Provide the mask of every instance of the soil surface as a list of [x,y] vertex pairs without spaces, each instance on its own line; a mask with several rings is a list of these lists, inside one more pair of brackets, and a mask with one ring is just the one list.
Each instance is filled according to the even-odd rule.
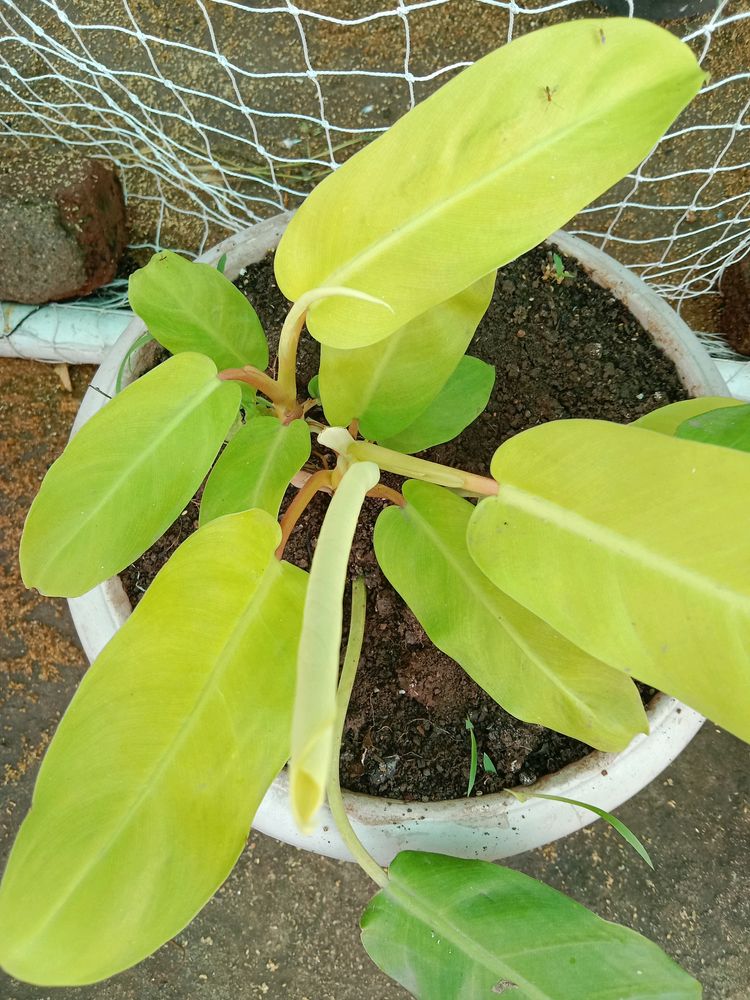
[[[352,697],[341,755],[341,785],[355,791],[415,801],[459,798],[467,793],[471,745],[466,719],[473,724],[480,759],[474,795],[531,783],[588,754],[590,747],[544,728],[520,722],[500,708],[456,663],[433,646],[408,608],[382,575],[372,549],[372,529],[385,501],[367,501],[350,559],[350,576],[363,575],[369,592],[363,653]],[[558,284],[548,250],[540,246],[499,273],[493,300],[468,351],[496,366],[497,380],[486,411],[454,441],[430,450],[424,457],[486,474],[495,447],[515,433],[548,420],[577,417],[601,418],[626,423],[657,407],[686,396],[674,368],[620,303],[588,279],[573,261],[563,260],[570,277]],[[272,352],[288,305],[274,284],[271,258],[247,268],[238,284],[252,301],[268,333]],[[122,576],[134,604],[170,553],[197,525],[197,497],[165,536]],[[328,498],[319,494],[297,525],[284,557],[308,570]],[[299,385],[303,386],[317,372],[317,345],[306,336],[301,345]],[[482,768],[485,753],[498,773],[492,774]],[[652,694],[651,688],[641,690],[645,702]],[[397,486],[396,477],[382,479]]]

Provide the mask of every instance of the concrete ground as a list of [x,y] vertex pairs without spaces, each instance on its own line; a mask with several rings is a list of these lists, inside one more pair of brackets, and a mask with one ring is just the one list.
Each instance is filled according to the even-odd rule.
[[[750,748],[708,723],[678,761],[617,814],[647,843],[657,869],[651,873],[607,826],[599,823],[552,846],[514,858],[511,865],[565,891],[606,918],[621,921],[654,939],[703,983],[708,1000],[750,1000],[750,957],[747,934],[750,918],[749,800]],[[0,999],[5,1000],[231,1000],[260,997],[290,1000],[394,1000],[408,995],[373,967],[358,942],[357,917],[373,892],[372,884],[355,866],[310,855],[253,833],[236,869],[216,897],[184,932],[145,962],[106,983],[79,989],[48,989],[21,984],[0,974]],[[39,760],[86,666],[64,602],[25,593],[18,575],[16,553],[25,511],[47,467],[62,448],[91,369],[72,369],[73,393],[66,393],[52,369],[34,362],[0,361],[0,452],[4,471],[0,483],[0,714],[0,860],[2,864],[29,803]]]

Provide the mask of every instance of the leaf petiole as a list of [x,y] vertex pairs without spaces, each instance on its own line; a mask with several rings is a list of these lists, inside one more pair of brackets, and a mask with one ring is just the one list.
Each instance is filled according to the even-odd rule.
[[278,374],[277,379],[280,395],[281,403],[287,407],[293,408],[296,404],[297,390],[296,380],[297,350],[300,336],[305,323],[307,312],[314,303],[323,299],[337,296],[358,299],[382,306],[390,310],[390,306],[382,300],[357,290],[341,286],[314,288],[301,296],[293,305],[286,317],[280,335],[278,350]]
[[494,479],[455,469],[399,452],[368,442],[354,440],[345,428],[331,427],[318,433],[318,442],[350,460],[374,462],[382,469],[411,479],[425,481],[449,488],[463,491],[482,496],[496,495],[498,491],[498,484]]
[[299,519],[315,495],[321,490],[332,492],[332,473],[328,470],[320,470],[309,477],[288,506],[280,521],[282,535],[281,540],[276,550],[276,558],[281,560],[286,545],[291,534]]
[[253,366],[248,365],[241,368],[234,368],[226,369],[218,373],[218,378],[223,381],[236,381],[245,383],[256,389],[278,406],[282,404],[282,398],[278,384],[274,379]]
[[388,884],[388,876],[364,847],[354,832],[343,804],[339,780],[339,766],[340,748],[346,714],[360,657],[364,635],[366,604],[366,594],[364,579],[360,576],[353,581],[350,626],[345,656],[336,697],[336,713],[334,728],[338,749],[334,756],[327,786],[327,797],[332,816],[343,840],[353,857],[366,873],[383,889]]
[[402,493],[383,484],[380,484],[368,492],[367,496],[372,498],[385,499],[395,505],[402,507],[406,506],[406,501]]

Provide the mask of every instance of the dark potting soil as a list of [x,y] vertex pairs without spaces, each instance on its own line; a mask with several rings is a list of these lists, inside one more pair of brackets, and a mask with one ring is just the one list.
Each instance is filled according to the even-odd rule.
[[[589,746],[536,725],[525,724],[506,713],[448,657],[433,646],[408,608],[381,574],[372,549],[372,529],[385,501],[368,500],[356,535],[350,563],[350,576],[364,575],[368,595],[365,643],[346,723],[341,755],[341,783],[351,790],[420,802],[465,796],[472,749],[466,719],[473,724],[479,759],[475,795],[533,782],[588,754]],[[524,429],[552,419],[590,416],[625,423],[659,406],[686,397],[674,367],[622,305],[591,281],[573,261],[563,260],[572,277],[557,283],[549,251],[541,246],[500,271],[492,302],[468,351],[497,366],[497,380],[487,410],[454,441],[430,450],[424,457],[486,475],[493,452],[502,441]],[[247,268],[237,283],[255,307],[268,334],[273,354],[288,305],[274,283],[271,257]],[[197,497],[162,539],[121,576],[134,604],[169,555],[197,526]],[[285,558],[308,570],[328,498],[319,494],[300,520],[287,546]],[[307,336],[301,340],[299,389],[317,372],[318,346]],[[493,762],[497,775],[483,769],[483,753]],[[646,702],[654,692],[643,687],[641,694]],[[382,479],[397,486],[396,476]]]

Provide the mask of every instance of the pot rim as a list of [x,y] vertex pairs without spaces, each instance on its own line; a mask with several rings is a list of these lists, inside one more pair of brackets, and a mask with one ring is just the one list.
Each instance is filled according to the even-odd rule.
[[[506,790],[475,797],[428,802],[406,802],[343,790],[344,803],[355,831],[379,863],[388,864],[400,849],[440,850],[461,857],[498,859],[537,847],[575,831],[596,820],[596,815],[585,809],[544,799],[518,800]],[[616,808],[655,778],[686,746],[705,721],[701,715],[668,695],[657,694],[647,708],[651,734],[636,736],[626,749],[615,755],[596,751],[520,790],[529,795],[536,791],[578,799],[608,810]],[[595,282],[607,288],[623,303],[674,363],[690,395],[731,395],[711,358],[681,318],[637,276],[600,250],[560,230],[545,241],[576,260]],[[297,832],[288,803],[288,778],[285,770],[272,783],[253,821],[253,828],[283,841],[336,858],[351,858],[325,804],[311,836]],[[85,652],[92,660],[132,611],[119,577],[115,577],[68,603]],[[261,260],[278,242],[292,213],[288,211],[256,224],[221,242],[196,259],[214,265],[226,254],[225,274],[233,281],[245,265]],[[101,408],[113,388],[122,360],[134,341],[145,331],[145,324],[136,316],[107,354],[81,404],[72,433]]]

